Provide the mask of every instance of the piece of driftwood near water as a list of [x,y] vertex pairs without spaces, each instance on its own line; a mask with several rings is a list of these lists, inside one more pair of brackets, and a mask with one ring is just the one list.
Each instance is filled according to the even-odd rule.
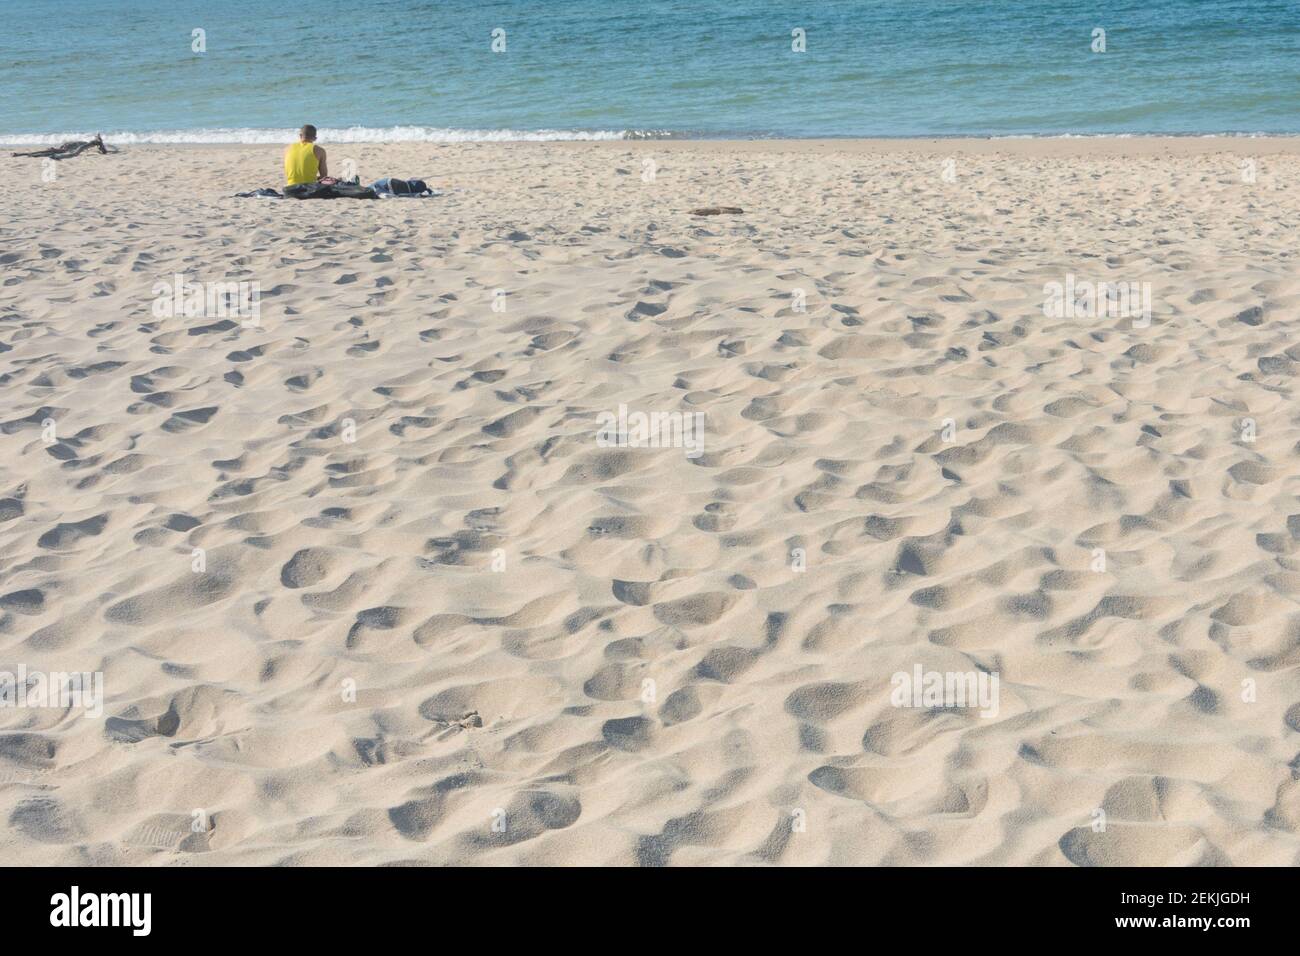
[[93,139],[85,141],[69,141],[58,146],[30,152],[18,152],[12,153],[12,157],[31,157],[50,158],[58,160],[74,157],[90,149],[97,149],[102,154],[107,154],[108,150],[102,139],[102,135],[98,134]]

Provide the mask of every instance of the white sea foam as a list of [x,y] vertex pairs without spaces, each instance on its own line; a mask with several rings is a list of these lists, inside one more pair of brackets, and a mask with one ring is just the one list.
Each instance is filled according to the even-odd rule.
[[[663,131],[615,130],[566,130],[458,129],[415,126],[399,126],[379,128],[354,126],[346,128],[319,127],[318,134],[321,143],[368,143],[423,142],[444,143],[530,141],[600,141],[666,138],[669,134]],[[103,132],[105,143],[121,145],[148,144],[278,144],[294,140],[296,129],[200,128],[188,130],[132,131]],[[56,145],[70,140],[91,138],[95,132],[79,131],[46,134],[26,133],[0,133],[0,143],[11,145]]]

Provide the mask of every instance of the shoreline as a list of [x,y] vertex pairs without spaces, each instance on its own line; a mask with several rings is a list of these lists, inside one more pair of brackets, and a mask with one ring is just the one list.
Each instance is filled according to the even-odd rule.
[[[401,140],[385,141],[336,141],[321,135],[319,142],[323,147],[338,149],[400,149],[404,150],[491,149],[520,150],[539,149],[698,152],[731,151],[748,154],[807,152],[815,154],[947,154],[951,153],[1051,157],[1074,156],[1193,156],[1221,153],[1240,155],[1300,155],[1300,135],[1276,136],[1115,136],[1008,137],[996,138],[966,137],[882,138],[713,139],[530,140],[434,141]],[[260,143],[114,143],[108,138],[105,143],[121,152],[279,150],[288,142]],[[9,153],[36,145],[0,142],[0,152]]]
[[[382,127],[317,127],[321,138],[331,137],[336,142],[376,145],[436,144],[445,145],[536,143],[724,142],[733,143],[766,142],[853,142],[1107,140],[1275,140],[1300,139],[1300,131],[1133,132],[1129,131],[1085,132],[946,133],[785,135],[781,134],[624,129],[469,129],[401,125]],[[109,145],[270,145],[296,133],[296,127],[204,127],[188,129],[123,130],[101,127],[50,132],[26,131],[0,132],[0,147],[57,145],[61,141],[102,136]],[[234,136],[254,136],[258,139],[238,139]],[[220,137],[208,139],[190,138],[199,136]]]

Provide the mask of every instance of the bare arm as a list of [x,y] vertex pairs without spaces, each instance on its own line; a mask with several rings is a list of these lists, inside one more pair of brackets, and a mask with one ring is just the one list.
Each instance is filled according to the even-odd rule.
[[313,146],[318,163],[318,178],[323,179],[329,175],[327,165],[326,151],[322,148],[318,146]]

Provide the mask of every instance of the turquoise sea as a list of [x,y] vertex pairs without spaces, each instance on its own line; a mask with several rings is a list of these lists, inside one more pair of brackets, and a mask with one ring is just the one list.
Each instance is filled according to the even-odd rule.
[[[359,0],[305,4],[228,0],[4,0],[0,5],[0,141],[42,143],[101,130],[113,141],[279,142],[304,121],[316,124],[327,141],[658,137],[802,137],[963,135],[1216,134],[1300,134],[1300,0],[1142,0],[1084,3],[1073,0],[824,0],[813,4],[731,0]],[[1105,30],[1105,52],[1095,52],[1097,29]]]

